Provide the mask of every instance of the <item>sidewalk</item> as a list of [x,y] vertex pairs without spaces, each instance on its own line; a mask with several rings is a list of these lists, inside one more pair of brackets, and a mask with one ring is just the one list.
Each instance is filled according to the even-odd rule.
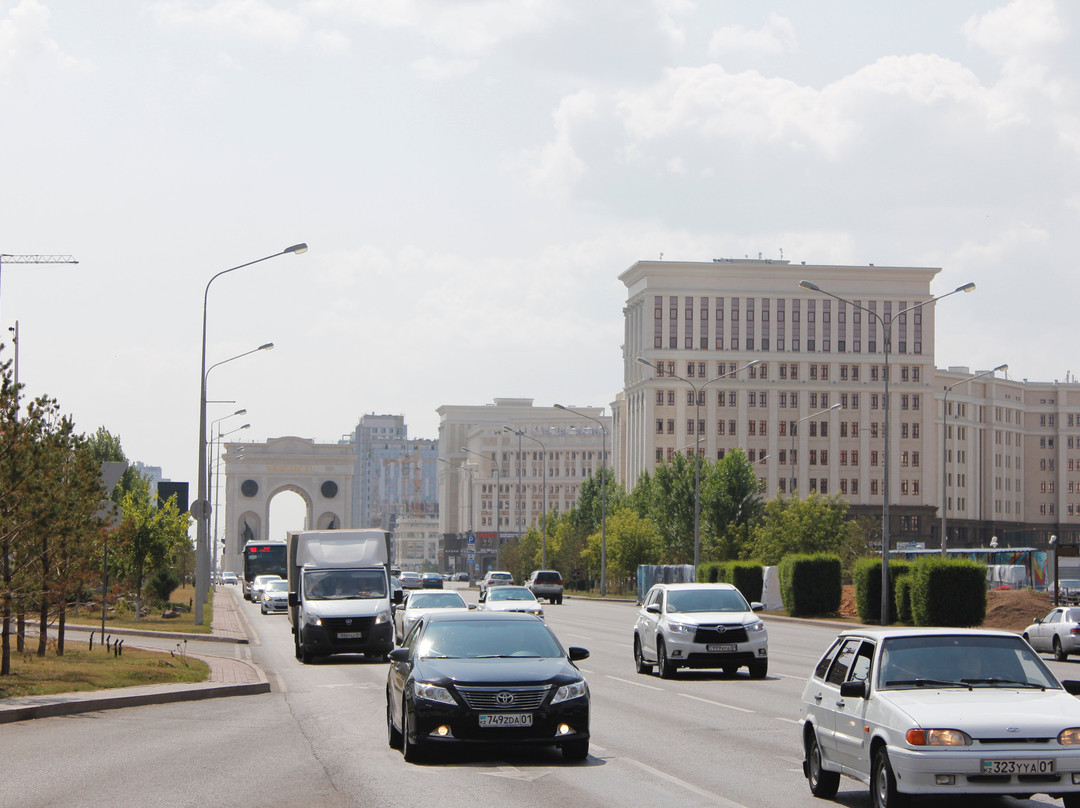
[[[210,667],[209,679],[203,683],[153,685],[43,696],[14,697],[0,700],[0,724],[29,719],[128,707],[270,692],[269,682],[263,672],[252,663],[232,657],[190,652],[187,654],[205,661]],[[215,590],[210,635],[197,635],[174,632],[143,631],[134,629],[115,629],[110,633],[161,639],[185,639],[192,643],[205,642],[248,644],[248,639],[243,628],[234,587],[220,586]],[[68,624],[67,630],[71,632],[92,631],[94,627]],[[124,644],[138,647],[138,641]]]

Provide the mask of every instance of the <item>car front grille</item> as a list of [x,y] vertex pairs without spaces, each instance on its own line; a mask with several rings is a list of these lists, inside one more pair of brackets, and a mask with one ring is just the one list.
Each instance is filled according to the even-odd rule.
[[372,626],[374,621],[374,617],[354,617],[352,618],[323,618],[322,622],[323,626],[327,631],[336,632],[356,632],[369,630]]
[[698,627],[693,641],[700,644],[707,643],[743,643],[747,641],[747,634],[745,629],[742,625],[704,624]]
[[541,706],[550,690],[550,685],[537,686],[507,687],[457,687],[469,708],[477,710],[535,710]]

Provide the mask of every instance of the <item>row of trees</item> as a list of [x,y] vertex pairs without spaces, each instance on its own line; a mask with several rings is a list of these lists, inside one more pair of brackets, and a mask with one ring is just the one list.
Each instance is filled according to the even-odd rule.
[[24,403],[20,386],[12,378],[10,359],[0,362],[0,640],[0,675],[11,674],[11,639],[14,632],[17,651],[24,651],[27,622],[37,622],[37,655],[46,655],[49,625],[57,625],[56,653],[64,654],[64,629],[69,606],[102,599],[104,572],[115,586],[105,593],[112,601],[131,593],[137,608],[149,576],[191,567],[193,554],[187,535],[188,515],[179,513],[174,500],[163,504],[152,502],[148,481],[129,468],[112,494],[122,519],[114,526],[104,519],[101,462],[125,460],[119,440],[102,427],[90,437],[76,432],[73,418],[62,413],[57,400],[46,395]]
[[[640,477],[630,494],[614,480],[612,470],[605,468],[583,483],[576,507],[569,512],[548,514],[546,533],[546,559],[548,568],[559,569],[572,587],[590,588],[600,580],[602,540],[606,545],[606,568],[609,586],[620,592],[633,588],[638,565],[694,563],[695,460],[680,454]],[[837,496],[825,497],[813,494],[806,498],[778,496],[770,500],[763,495],[755,469],[742,450],[736,449],[719,461],[700,460],[700,556],[702,562],[748,559],[773,566],[790,553],[831,553],[839,556],[848,575],[858,558],[879,552],[880,527],[874,520],[850,519],[848,503]],[[542,565],[544,530],[532,527],[519,539],[507,543],[500,550],[500,565],[521,581]],[[602,527],[605,481],[606,485],[606,531]]]

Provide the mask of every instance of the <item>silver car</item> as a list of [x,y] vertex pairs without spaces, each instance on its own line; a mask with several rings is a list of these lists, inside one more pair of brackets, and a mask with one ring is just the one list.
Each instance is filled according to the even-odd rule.
[[1058,661],[1065,661],[1070,653],[1080,653],[1080,607],[1059,607],[1054,609],[1041,619],[1037,619],[1023,631],[1023,637],[1036,651],[1051,652]]
[[411,593],[404,603],[396,607],[393,618],[396,638],[399,643],[406,636],[416,622],[424,615],[436,610],[461,610],[476,609],[475,604],[467,604],[456,591],[436,591],[419,591]]
[[288,582],[282,579],[268,581],[263,587],[260,598],[260,610],[263,615],[273,612],[285,613],[288,609]]

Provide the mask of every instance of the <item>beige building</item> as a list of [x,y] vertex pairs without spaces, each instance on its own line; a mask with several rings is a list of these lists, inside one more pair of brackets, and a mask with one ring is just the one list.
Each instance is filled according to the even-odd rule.
[[[628,290],[625,311],[624,389],[613,406],[614,464],[618,478],[631,487],[639,475],[680,452],[718,459],[740,446],[759,467],[762,486],[767,495],[815,492],[843,495],[860,511],[880,518],[885,486],[885,377],[888,370],[890,536],[939,547],[943,496],[950,546],[979,546],[998,536],[1001,546],[1040,545],[1056,533],[1064,543],[1076,543],[1080,515],[1080,385],[1005,380],[1001,374],[963,368],[935,369],[934,326],[938,308],[973,304],[962,296],[920,306],[944,290],[929,288],[939,268],[793,265],[786,261],[724,259],[707,262],[641,261],[619,275]],[[800,287],[804,279],[824,291]]]
[[420,572],[440,570],[441,540],[438,518],[434,516],[401,516],[396,521],[396,525],[392,535],[393,564],[400,569]]
[[569,409],[534,407],[532,398],[500,398],[485,406],[439,406],[439,471],[440,531],[445,538],[448,570],[466,570],[471,546],[473,558],[472,574],[487,568],[496,561],[496,531],[502,543],[525,532],[530,526],[539,526],[543,510],[563,512],[575,507],[581,484],[611,460],[611,418],[599,407],[567,405]]

